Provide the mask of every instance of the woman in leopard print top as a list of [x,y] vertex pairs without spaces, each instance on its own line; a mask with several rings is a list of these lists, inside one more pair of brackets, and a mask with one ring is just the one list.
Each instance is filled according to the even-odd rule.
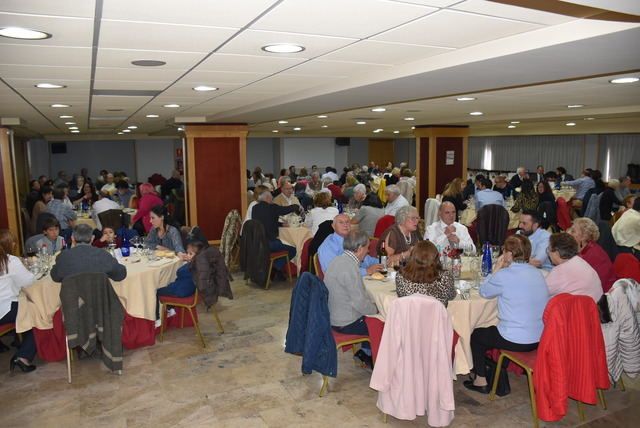
[[456,297],[456,291],[454,285],[454,281],[451,272],[444,270],[440,263],[438,251],[434,244],[429,241],[420,241],[415,246],[407,262],[406,266],[399,271],[396,276],[396,288],[398,297],[401,297],[417,293],[431,296],[442,302],[446,308],[448,301]]

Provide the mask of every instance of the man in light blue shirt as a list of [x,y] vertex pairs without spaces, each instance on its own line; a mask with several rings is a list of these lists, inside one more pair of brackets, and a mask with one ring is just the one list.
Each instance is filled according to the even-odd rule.
[[[349,233],[351,229],[351,225],[350,218],[345,214],[340,214],[334,218],[333,225],[334,233],[328,236],[320,246],[318,250],[318,256],[321,268],[323,272],[327,272],[329,266],[331,262],[336,257],[344,253],[343,245],[344,239]],[[369,275],[382,269],[382,265],[378,264],[378,259],[371,257],[368,254],[360,264],[360,272],[362,276]]]
[[518,233],[528,238],[532,247],[531,251],[530,264],[538,268],[546,270],[551,270],[553,266],[547,253],[547,249],[549,244],[550,233],[540,226],[541,221],[540,216],[537,211],[526,210],[521,213]]
[[489,178],[484,178],[480,180],[479,186],[479,190],[475,192],[476,204],[476,210],[478,211],[484,206],[493,204],[502,206],[503,207],[505,206],[504,199],[503,195],[497,191],[491,190],[492,184]]
[[575,199],[583,200],[588,190],[595,187],[595,183],[593,179],[589,176],[589,172],[585,170],[582,172],[582,176],[575,180],[568,181],[564,181],[560,184],[572,186],[576,189]]

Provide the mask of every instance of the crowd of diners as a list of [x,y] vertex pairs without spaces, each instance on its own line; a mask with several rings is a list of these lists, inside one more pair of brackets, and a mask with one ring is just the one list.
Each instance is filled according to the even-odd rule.
[[[178,269],[176,280],[157,291],[157,296],[187,297],[193,295],[197,285],[202,290],[216,288],[218,294],[232,298],[227,273],[222,280],[212,272],[222,257],[218,249],[209,245],[199,228],[184,227],[184,218],[179,222],[173,214],[183,212],[177,205],[184,204],[184,190],[180,171],[174,171],[168,180],[156,173],[147,182],[132,184],[124,172],[111,173],[103,169],[95,180],[90,177],[84,168],[69,180],[65,171],[60,171],[55,181],[43,176],[30,181],[30,191],[25,200],[24,208],[34,218],[34,234],[28,236],[24,246],[26,257],[44,253],[55,256],[55,263],[50,272],[53,281],[62,282],[67,277],[81,273],[103,273],[116,282],[126,278],[127,268],[103,248],[120,249],[125,239],[130,241],[138,237],[148,249],[173,252],[186,263]],[[0,230],[0,324],[15,322],[18,311],[18,296],[21,289],[35,283],[36,277],[15,254],[17,247],[16,237],[8,230]],[[37,352],[32,331],[22,332],[22,339],[13,341],[18,350],[11,359],[10,370],[18,368],[23,372],[30,372],[36,369],[33,360]],[[101,224],[98,214],[111,209],[120,210],[126,208],[136,210],[129,224]],[[76,224],[83,210],[95,221],[95,228],[85,223]],[[0,341],[0,352],[9,349]],[[160,322],[158,308],[156,326]],[[169,310],[169,317],[176,312]]]
[[[467,180],[456,178],[443,188],[437,220],[419,230],[420,219],[414,197],[416,176],[405,164],[380,167],[372,162],[368,165],[354,165],[344,169],[340,176],[332,166],[320,171],[316,166],[281,170],[277,180],[273,174],[264,174],[259,167],[247,172],[248,189],[253,199],[248,208],[247,217],[263,222],[272,251],[286,250],[292,258],[297,249],[283,243],[278,236],[279,217],[292,213],[304,213],[313,234],[310,257],[316,250],[329,294],[330,322],[335,331],[353,334],[369,334],[363,317],[379,312],[364,287],[363,278],[383,269],[378,259],[369,255],[369,243],[377,223],[385,215],[393,215],[393,224],[378,238],[378,248],[384,245],[390,266],[397,266],[396,291],[399,297],[419,293],[432,296],[445,305],[456,296],[453,276],[441,263],[442,249],[453,246],[477,251],[468,229],[456,220],[470,202],[477,211],[487,205],[509,206],[512,211],[520,213],[519,229],[505,240],[493,271],[480,285],[479,292],[483,298],[497,298],[499,323],[495,326],[476,329],[470,337],[475,369],[470,379],[464,383],[467,388],[482,393],[489,393],[484,364],[485,351],[492,348],[519,351],[529,351],[537,348],[543,328],[542,315],[549,298],[561,293],[590,296],[597,303],[617,279],[612,263],[618,253],[632,253],[638,263],[634,270],[640,272],[640,198],[631,193],[629,176],[603,182],[600,171],[587,169],[575,180],[562,166],[547,174],[541,165],[533,173],[520,166],[511,176],[481,174],[473,175]],[[562,231],[544,220],[547,208],[557,209],[553,189],[575,187],[575,195],[567,202],[574,207],[572,227]],[[603,221],[615,240],[614,251],[606,251],[598,243]],[[594,195],[599,197],[600,218],[583,217],[583,208]],[[371,365],[370,351],[364,347],[356,355],[366,364]],[[339,204],[358,211],[355,215],[340,213],[336,208]]]

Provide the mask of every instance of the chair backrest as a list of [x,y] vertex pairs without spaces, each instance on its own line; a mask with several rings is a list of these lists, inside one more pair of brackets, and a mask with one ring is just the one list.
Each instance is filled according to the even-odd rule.
[[230,268],[231,260],[234,247],[238,244],[239,240],[241,225],[241,219],[239,211],[235,209],[229,212],[226,217],[223,228],[220,246],[220,250],[224,258],[225,264],[229,270]]
[[567,202],[564,198],[557,198],[556,202],[557,206],[557,221],[559,228],[565,231],[571,227],[572,223],[569,206]]
[[374,237],[378,238],[390,227],[395,223],[395,216],[388,215],[384,215],[377,221],[376,226],[374,230]]
[[617,255],[614,262],[614,269],[615,273],[618,278],[626,278],[633,279],[638,282],[640,282],[640,262],[633,254],[627,253],[622,253]]
[[124,223],[123,216],[124,212],[120,209],[109,209],[98,214],[98,217],[103,228],[107,226],[112,228],[116,230],[120,229]]
[[265,284],[267,279],[267,275],[269,263],[269,250],[268,243],[263,224],[259,221],[251,219],[245,222],[240,241],[240,265],[246,276],[250,278],[257,284]]
[[503,245],[506,238],[509,222],[509,215],[505,208],[499,205],[492,204],[490,205],[486,205],[479,210],[477,217],[477,229],[480,242],[481,245],[488,241],[493,245]]
[[309,254],[309,248],[313,239],[314,238],[309,238],[304,242],[300,257],[300,273],[310,271],[311,266]]
[[23,232],[24,236],[27,237],[33,235],[34,231],[32,229],[32,225],[30,215],[27,209],[23,207],[21,209],[21,217]]
[[584,213],[584,217],[587,217],[597,223],[600,219],[600,211],[599,207],[602,194],[593,194],[590,199]]
[[549,228],[551,226],[557,226],[556,207],[556,203],[551,201],[542,201],[538,206],[538,212],[542,220],[541,226],[545,229]]
[[313,265],[314,267],[315,273],[322,281],[324,278],[324,274],[321,267],[318,254],[316,253],[313,257]]
[[594,221],[598,227],[600,237],[599,235],[598,243],[604,250],[608,255],[612,262],[615,261],[619,253],[619,249],[612,234],[611,226],[609,222],[602,220]]
[[441,203],[441,202],[434,198],[429,198],[425,201],[424,210],[424,216],[425,226],[427,227],[434,223],[434,222],[438,220],[438,213]]
[[379,239],[374,237],[370,239],[369,243],[368,252],[369,256],[373,257],[377,257],[378,256],[377,251],[377,247]]

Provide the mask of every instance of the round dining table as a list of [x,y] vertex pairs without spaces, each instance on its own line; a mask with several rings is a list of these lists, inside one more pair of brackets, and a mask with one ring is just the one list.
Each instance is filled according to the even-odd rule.
[[284,244],[292,246],[296,248],[296,255],[292,262],[295,263],[299,273],[301,265],[301,256],[304,244],[307,240],[313,237],[311,229],[303,225],[297,226],[285,226],[279,228],[279,238]]
[[[468,374],[473,367],[470,339],[472,333],[475,328],[486,327],[497,325],[498,321],[497,304],[497,299],[486,299],[480,296],[475,288],[470,288],[468,297],[458,294],[454,300],[448,302],[447,311],[451,319],[453,327],[459,337],[455,350],[454,371],[456,375]],[[365,288],[377,306],[379,313],[376,317],[384,321],[386,317],[390,303],[397,298],[395,276],[392,271],[385,280],[375,280],[368,277],[364,277]],[[456,280],[456,289],[463,285],[470,286],[475,282],[470,279]],[[470,278],[474,275],[467,270],[462,273],[463,278]],[[467,281],[464,285],[460,281]]]
[[79,214],[77,217],[76,221],[76,225],[84,224],[89,225],[92,229],[96,229],[97,225],[94,219],[87,213],[88,214]]

